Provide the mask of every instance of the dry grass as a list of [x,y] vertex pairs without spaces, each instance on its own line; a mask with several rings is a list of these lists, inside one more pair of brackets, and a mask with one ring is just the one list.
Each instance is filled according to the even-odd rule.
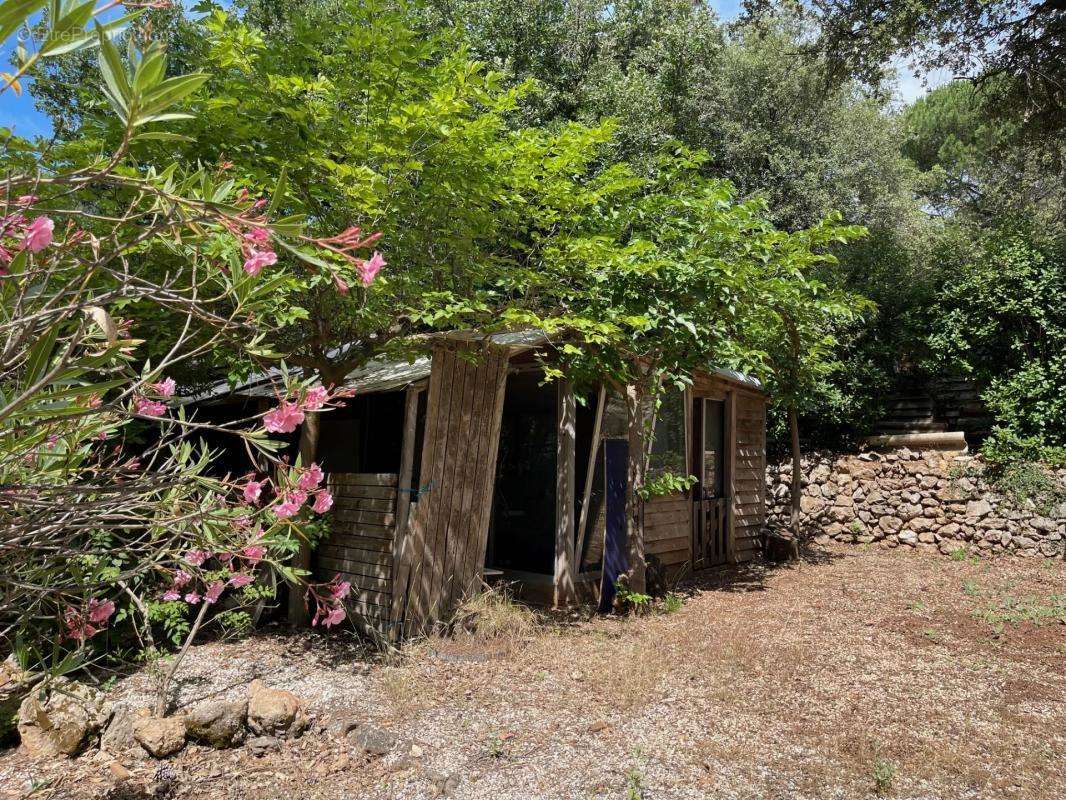
[[[648,800],[868,798],[998,800],[1057,800],[1066,795],[1066,668],[1063,663],[1066,628],[1057,618],[1066,566],[1017,560],[978,564],[929,555],[833,548],[813,551],[802,563],[776,568],[757,566],[702,577],[680,611],[625,618],[539,618],[501,595],[490,595],[463,609],[452,638],[436,637],[407,649],[356,682],[343,660],[320,659],[298,675],[307,660],[278,658],[288,688],[315,699],[316,711],[351,702],[364,714],[426,750],[419,766],[399,768],[391,757],[322,776],[308,771],[307,763],[332,763],[349,745],[312,734],[267,760],[188,751],[173,763],[183,776],[178,797],[219,797],[428,798],[435,796],[431,772],[460,775],[453,796],[462,800],[626,798],[634,790]],[[81,759],[56,797],[80,797],[81,780],[100,766]],[[213,657],[232,663],[254,648],[224,644]],[[218,763],[226,763],[225,779],[204,777]],[[0,756],[0,780],[18,760]]]

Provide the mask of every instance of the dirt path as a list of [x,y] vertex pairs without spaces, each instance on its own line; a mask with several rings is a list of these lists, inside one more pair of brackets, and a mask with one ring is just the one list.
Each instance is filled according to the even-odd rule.
[[[341,641],[279,634],[197,648],[183,688],[182,702],[238,693],[255,676],[307,698],[320,723],[349,718],[373,723],[398,734],[406,745],[382,758],[363,757],[348,741],[317,730],[265,757],[191,747],[168,763],[170,796],[182,798],[424,798],[444,791],[454,798],[647,798],[858,798],[876,794],[902,798],[1057,798],[1066,797],[1066,627],[1066,564],[1015,560],[979,565],[926,554],[821,548],[796,566],[719,574],[694,586],[680,611],[624,620],[560,621],[492,642],[428,643],[390,664],[369,665]],[[125,762],[133,777],[119,784],[109,757],[87,755],[70,764],[33,764],[15,750],[0,755],[0,788],[10,797],[22,797],[32,780],[46,784],[36,796],[136,798],[159,785],[154,762]],[[114,697],[138,698],[146,683],[137,675],[113,689]]]

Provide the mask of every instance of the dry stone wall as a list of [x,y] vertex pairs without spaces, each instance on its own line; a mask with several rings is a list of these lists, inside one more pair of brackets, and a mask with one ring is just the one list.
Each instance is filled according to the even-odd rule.
[[[802,505],[805,535],[819,542],[837,541],[934,550],[950,555],[960,550],[986,556],[1008,553],[1028,557],[1063,558],[1066,541],[1066,502],[1052,509],[1037,510],[1031,502],[1019,503],[994,491],[985,476],[985,468],[979,458],[940,452],[920,453],[902,450],[893,452],[850,455],[815,453],[804,459]],[[787,527],[790,513],[791,461],[768,465],[767,478],[770,527]],[[1060,470],[1056,478],[1066,486],[1066,471]]]

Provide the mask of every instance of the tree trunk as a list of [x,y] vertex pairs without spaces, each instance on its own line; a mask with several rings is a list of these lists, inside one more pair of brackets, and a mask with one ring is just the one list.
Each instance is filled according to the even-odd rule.
[[[316,458],[320,426],[320,413],[307,410],[304,422],[301,426],[299,443],[298,447],[301,466],[307,468]],[[308,613],[301,586],[294,583],[289,586],[288,620],[295,627],[307,627],[309,623]],[[310,569],[311,561],[311,550],[308,543],[301,539],[298,552],[293,557],[291,565],[296,570],[306,571]]]
[[646,570],[641,492],[645,486],[646,474],[646,426],[643,387],[628,384],[625,388],[627,411],[628,456],[627,465],[626,515],[626,534],[628,561],[627,583],[631,592],[644,594],[646,590]]
[[790,526],[793,537],[798,541],[800,534],[802,487],[802,474],[801,455],[797,412],[796,407],[793,403],[788,409],[791,438],[792,473],[791,492],[791,515]]

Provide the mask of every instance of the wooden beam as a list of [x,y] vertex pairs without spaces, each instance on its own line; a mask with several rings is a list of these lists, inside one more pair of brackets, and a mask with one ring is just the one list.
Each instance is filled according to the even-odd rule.
[[606,400],[606,384],[601,384],[598,393],[596,411],[587,466],[585,485],[584,484],[580,515],[577,526],[577,542],[575,548],[575,574],[580,573],[586,538],[587,538],[588,510],[592,491],[595,472],[596,458],[599,448],[603,417]]
[[557,388],[556,499],[556,525],[553,600],[556,607],[573,604],[576,596],[574,583],[575,565],[575,522],[574,517],[575,495],[576,417],[576,400],[572,385],[565,381],[560,381]]

